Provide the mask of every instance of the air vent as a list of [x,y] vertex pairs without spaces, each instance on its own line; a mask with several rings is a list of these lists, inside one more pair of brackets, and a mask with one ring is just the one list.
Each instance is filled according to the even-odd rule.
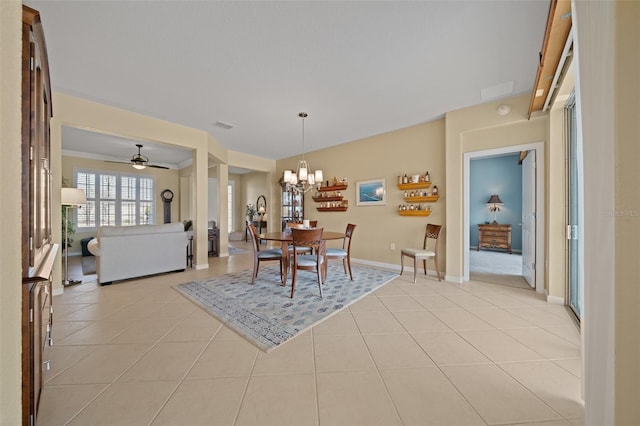
[[221,121],[217,121],[213,124],[215,124],[215,126],[228,130],[229,130],[235,127],[235,125]]

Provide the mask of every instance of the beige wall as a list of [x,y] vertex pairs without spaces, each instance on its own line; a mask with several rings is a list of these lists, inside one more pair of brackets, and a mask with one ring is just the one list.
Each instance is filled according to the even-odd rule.
[[[529,93],[504,100],[491,102],[467,108],[446,113],[446,178],[448,193],[446,218],[448,227],[446,256],[447,260],[446,268],[448,278],[454,281],[462,281],[464,274],[464,202],[463,198],[464,182],[463,157],[465,153],[503,147],[547,141],[547,125],[545,116],[528,119]],[[508,115],[500,116],[495,112],[499,104],[508,104],[512,109]]]
[[21,197],[21,48],[21,2],[13,0],[1,0],[0,5],[0,181],[0,234],[2,238],[0,245],[0,268],[2,275],[0,286],[0,425],[17,425],[21,423],[21,253],[21,207],[19,201]]
[[[103,161],[69,156],[62,156],[62,177],[73,187],[74,170],[78,169],[108,171],[147,177],[153,177],[155,181],[155,193],[156,197],[155,210],[155,223],[160,224],[164,222],[164,210],[163,203],[160,197],[160,192],[165,189],[169,189],[175,193],[171,208],[171,221],[174,222],[180,221],[180,190],[179,171],[171,169],[167,170],[152,168],[147,168],[141,171],[137,171],[127,164],[123,164],[107,163]],[[72,237],[74,241],[69,254],[75,254],[80,252],[80,239],[96,235],[96,230],[88,232],[78,232]]]
[[[325,180],[344,177],[348,179],[348,188],[342,192],[349,205],[347,212],[318,212],[310,191],[305,198],[305,218],[318,221],[319,225],[328,230],[343,231],[348,223],[357,224],[351,249],[353,258],[389,265],[400,265],[400,248],[421,246],[426,223],[445,224],[445,206],[448,201],[449,191],[444,181],[444,119],[433,122],[398,130],[305,154],[312,170],[322,169]],[[424,173],[430,171],[432,182],[437,185],[440,193],[440,201],[431,204],[433,211],[429,217],[402,217],[397,214],[398,205],[404,202],[402,192],[396,186],[398,173]],[[386,182],[386,206],[356,206],[356,181],[384,178]],[[277,161],[278,172],[273,179],[277,181],[285,169],[295,169],[300,155]],[[442,238],[439,263],[444,268],[446,243]],[[444,237],[449,231],[445,225]],[[395,251],[390,248],[391,244],[395,244]]]
[[640,144],[638,140],[640,133],[640,87],[638,79],[640,72],[640,3],[618,1],[616,15],[618,20],[615,35],[616,54],[615,71],[615,140],[616,187],[615,191],[616,211],[626,213],[616,217],[615,236],[615,293],[615,339],[616,343],[615,358],[615,419],[617,424],[631,424],[640,422],[640,408],[637,391],[640,380],[640,338],[638,338],[640,327],[640,287],[639,283],[640,269],[639,255],[640,251],[640,200],[638,188],[640,181]]

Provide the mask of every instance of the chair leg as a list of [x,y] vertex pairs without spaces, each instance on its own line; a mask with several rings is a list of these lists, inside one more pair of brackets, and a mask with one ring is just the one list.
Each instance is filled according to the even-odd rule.
[[292,271],[292,285],[291,296],[289,297],[293,298],[295,289],[296,277],[296,273],[297,269],[294,267]]
[[324,280],[322,279],[323,271],[322,273],[323,267],[321,266],[320,265],[317,269],[318,282],[319,290],[321,298],[323,298],[323,290],[322,288]]
[[402,275],[404,267],[404,256],[401,252],[401,268],[400,275]]
[[434,258],[436,273],[437,271],[438,281],[441,281],[441,278],[439,270],[437,255]]
[[254,263],[253,271],[252,276],[252,280],[251,284],[254,286],[258,271],[258,263],[257,259]]
[[348,255],[345,260],[348,267],[350,278],[350,280],[354,281],[353,280],[352,272],[350,262],[350,256]]
[[412,258],[414,259],[414,277],[413,281],[415,285],[416,282],[417,265],[417,259],[416,257]]
[[427,260],[425,259],[423,259],[423,265],[425,277],[427,274]]

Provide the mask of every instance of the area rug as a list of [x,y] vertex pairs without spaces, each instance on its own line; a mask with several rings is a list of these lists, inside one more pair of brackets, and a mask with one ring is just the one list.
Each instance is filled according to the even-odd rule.
[[248,251],[246,250],[237,248],[230,245],[229,244],[228,249],[229,255],[233,255],[247,253]]
[[82,256],[81,261],[82,271],[83,275],[91,275],[96,274],[96,264],[95,257],[93,256]]
[[173,287],[179,292],[262,350],[268,352],[362,298],[397,277],[397,273],[352,264],[353,281],[344,273],[341,262],[329,266],[326,283],[323,288],[324,298],[320,297],[315,273],[308,271],[298,271],[294,299],[290,298],[291,282],[289,278],[286,288],[281,286],[278,266],[261,266],[255,285],[251,285],[251,270],[214,277],[205,280],[181,284]]

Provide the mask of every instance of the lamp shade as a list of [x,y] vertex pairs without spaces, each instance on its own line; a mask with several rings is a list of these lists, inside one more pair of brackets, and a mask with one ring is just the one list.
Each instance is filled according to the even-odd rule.
[[87,202],[85,194],[83,190],[75,188],[62,188],[61,195],[61,205],[77,206],[83,204]]
[[497,194],[493,194],[487,202],[486,204],[498,204],[502,205],[503,203]]

